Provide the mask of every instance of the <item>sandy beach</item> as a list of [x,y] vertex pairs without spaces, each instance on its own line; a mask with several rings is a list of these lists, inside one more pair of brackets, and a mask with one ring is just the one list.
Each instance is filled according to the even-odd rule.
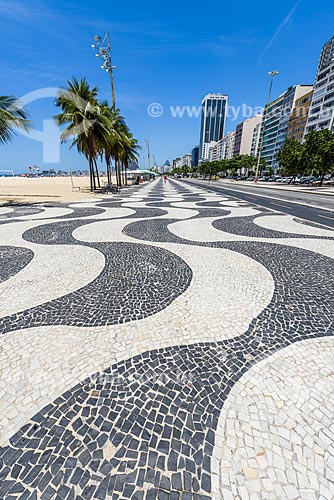
[[[0,178],[0,206],[9,202],[18,202],[35,203],[51,201],[66,202],[77,201],[91,198],[95,195],[90,191],[89,177],[73,177],[74,190],[72,188],[71,177],[41,177],[35,178],[13,177],[4,177]],[[101,177],[101,186],[106,181],[106,177]]]

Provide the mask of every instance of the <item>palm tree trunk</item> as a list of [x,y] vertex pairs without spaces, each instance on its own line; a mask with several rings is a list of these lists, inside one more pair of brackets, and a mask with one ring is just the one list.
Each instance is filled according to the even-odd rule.
[[128,163],[129,165],[128,160],[128,158],[126,157],[124,161],[124,165],[125,179],[125,183],[126,187],[128,184],[127,179],[127,175]]
[[115,160],[115,171],[116,183],[119,188],[119,183],[118,168],[118,161],[116,157]]
[[112,184],[111,171],[110,160],[108,157],[107,162],[107,181],[109,185]]
[[121,187],[122,183],[120,169],[120,162],[118,158],[115,160],[116,166],[116,174],[118,186]]
[[92,178],[92,186],[94,191],[96,190],[96,186],[94,168],[94,159],[95,161],[94,152],[94,147],[92,135],[90,134],[87,143],[88,141],[89,161]]
[[[98,169],[97,162],[96,158],[93,158],[94,166],[95,164],[96,175],[98,187],[100,187],[100,182]],[[96,187],[95,188],[96,190]]]
[[90,190],[93,191],[93,184],[92,171],[90,161],[89,162],[89,167],[90,183]]
[[122,160],[121,164],[122,180],[123,184],[125,184],[124,168],[124,163]]
[[91,156],[89,159],[89,162],[90,175],[91,183],[91,190],[94,191],[95,191],[96,187],[95,181],[94,170],[93,160]]
[[119,174],[120,186],[122,186],[122,173],[121,166],[121,162],[119,159]]

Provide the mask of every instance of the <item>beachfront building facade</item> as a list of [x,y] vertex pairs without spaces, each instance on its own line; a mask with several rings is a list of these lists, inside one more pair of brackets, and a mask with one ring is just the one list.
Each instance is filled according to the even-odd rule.
[[296,99],[294,108],[293,108],[288,124],[287,139],[294,139],[301,143],[303,140],[308,119],[313,93],[313,87],[310,91],[300,97]]
[[271,102],[265,107],[263,117],[261,130],[261,134],[263,137],[261,156],[265,161],[267,167],[272,167],[275,157],[275,149],[276,141],[282,108],[283,106],[284,94],[282,94]]
[[192,155],[190,154],[185,154],[182,158],[181,163],[181,167],[182,167],[186,166],[191,168],[192,164]]
[[213,143],[209,150],[208,161],[214,161],[227,159],[231,159],[234,154],[234,149],[235,137],[236,133],[235,132],[228,132],[225,136],[215,143]]
[[200,132],[200,145],[199,158],[201,162],[209,159],[209,149],[224,136],[225,123],[228,100],[228,96],[220,94],[207,94],[204,98],[202,102],[201,127]]
[[258,156],[260,140],[260,136],[262,123],[262,114],[261,116],[261,121],[254,127],[252,139],[250,155],[254,157],[256,157]]
[[176,168],[180,168],[182,159],[179,157],[178,157],[174,159],[172,165],[172,169],[175,170]]
[[311,130],[315,130],[328,129],[334,131],[334,36],[323,46],[321,53],[314,85],[314,90],[309,114],[304,136]]
[[207,161],[211,162],[216,161],[219,159],[218,155],[218,151],[220,147],[221,140],[220,141],[214,142],[213,142],[209,149]]
[[291,116],[295,109],[296,104],[296,100],[306,95],[313,90],[313,86],[307,85],[294,85],[296,86],[289,87],[283,95],[282,109],[281,110],[275,145],[274,152],[274,156],[272,166],[276,171],[279,167],[279,164],[277,158],[277,154],[282,148],[286,140],[288,132],[289,127],[289,123]]
[[200,160],[200,162],[207,161],[209,161],[210,155],[210,150],[216,146],[217,142],[218,141],[210,141],[209,143],[205,143],[203,146],[203,150],[202,157]]
[[275,148],[274,152],[274,156],[273,167],[278,169],[279,165],[276,159],[277,154],[282,148],[286,140],[289,128],[289,124],[291,117],[292,113],[296,111],[296,103],[297,99],[301,98],[313,91],[313,85],[294,85],[293,87],[289,87],[284,93],[281,113],[277,132]]
[[277,98],[266,106],[264,112],[262,121],[261,132],[263,135],[263,142],[261,156],[265,161],[267,168],[272,168],[276,170],[280,167],[277,158],[277,154],[283,146],[287,137],[291,116],[295,108],[297,99],[301,98],[311,92],[313,87],[309,85],[296,85],[289,88]]
[[233,158],[234,152],[235,137],[236,135],[235,131],[226,134],[223,138],[222,142],[221,157],[220,159],[229,159]]
[[235,133],[234,150],[234,156],[243,155],[250,155],[251,152],[254,130],[262,121],[262,114],[257,114],[252,117],[245,120],[237,125]]

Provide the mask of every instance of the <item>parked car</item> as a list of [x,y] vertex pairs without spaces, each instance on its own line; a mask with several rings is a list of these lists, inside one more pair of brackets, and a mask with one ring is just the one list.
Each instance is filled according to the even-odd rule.
[[307,176],[309,177],[305,177],[305,179],[302,179],[304,180],[299,183],[301,184],[305,184],[309,185],[317,178],[314,176]]
[[246,181],[254,181],[255,179],[255,177],[253,176],[251,176],[247,178]]
[[313,180],[311,181],[311,185],[314,186],[319,186],[323,180],[323,178],[324,177],[321,176],[317,177]]
[[269,177],[268,182],[281,182],[281,178],[282,179],[280,175],[272,175],[274,176]]
[[334,184],[334,177],[330,177],[332,178],[325,179],[323,183],[324,186],[333,186]]
[[237,181],[241,180],[245,180],[246,179],[245,176],[237,176],[236,179]]

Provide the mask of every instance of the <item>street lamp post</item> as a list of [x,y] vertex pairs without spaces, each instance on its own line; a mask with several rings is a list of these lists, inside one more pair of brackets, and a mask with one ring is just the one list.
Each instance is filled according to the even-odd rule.
[[255,177],[254,181],[257,182],[258,180],[259,172],[261,157],[263,146],[267,120],[268,111],[271,98],[271,94],[272,90],[274,77],[278,75],[280,71],[274,70],[267,73],[271,77],[270,82],[267,105],[263,121],[263,128],[260,140],[258,155],[257,162]]
[[91,45],[92,48],[97,50],[96,55],[97,58],[101,58],[103,62],[102,61],[101,69],[109,73],[111,85],[112,95],[112,106],[115,112],[116,110],[116,105],[114,83],[113,71],[117,67],[112,65],[111,57],[110,42],[109,30],[108,29],[105,36],[103,39],[97,35],[94,36],[94,44]]
[[145,143],[147,147],[147,151],[148,165],[148,170],[152,169],[151,168],[150,153],[150,143],[148,138],[147,140],[146,138]]
[[[112,98],[112,109],[116,114],[116,104],[114,82],[113,70],[117,67],[112,65],[111,56],[111,52],[109,30],[107,30],[106,34],[103,39],[97,35],[94,36],[94,43],[90,46],[96,51],[96,57],[102,59],[101,69],[109,73],[111,86]],[[120,187],[122,183],[121,178],[121,174],[120,163],[118,159],[115,162],[116,183]]]

